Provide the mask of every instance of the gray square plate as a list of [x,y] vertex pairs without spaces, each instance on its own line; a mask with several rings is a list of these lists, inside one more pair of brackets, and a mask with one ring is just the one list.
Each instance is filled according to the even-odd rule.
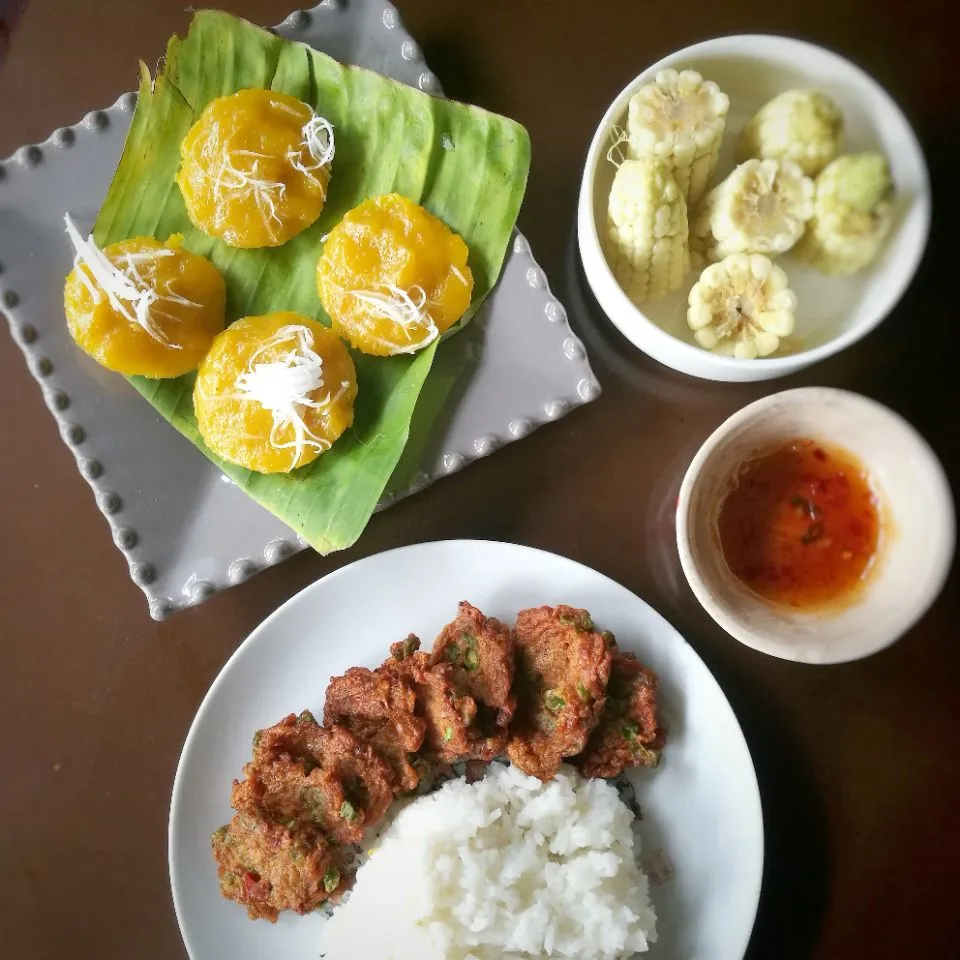
[[[69,210],[82,231],[91,227],[120,157],[137,95],[127,92],[109,109],[91,112],[73,127],[58,129],[42,144],[25,146],[0,163],[0,301],[16,340],[108,522],[115,542],[128,561],[131,577],[145,592],[154,619],[209,598],[215,591],[245,581],[260,568],[276,563],[306,546],[288,527],[230,483],[217,468],[155,413],[123,378],[105,370],[75,347],[63,321],[62,284],[72,264],[72,251],[63,231],[63,212]],[[601,393],[582,344],[571,332],[563,306],[555,299],[523,236],[516,233],[498,284],[472,323],[441,347],[413,421],[410,441],[380,504],[382,508],[593,399]],[[341,61],[367,67],[438,96],[443,94],[392,5],[382,0],[326,0],[312,10],[294,12],[276,29],[279,34],[311,45]],[[431,391],[441,398],[455,381],[458,395],[431,404]]]

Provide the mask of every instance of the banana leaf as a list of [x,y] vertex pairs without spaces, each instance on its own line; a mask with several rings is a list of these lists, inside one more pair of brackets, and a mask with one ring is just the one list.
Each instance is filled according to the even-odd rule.
[[[183,234],[185,247],[209,257],[225,276],[228,290],[228,321],[282,309],[294,310],[329,324],[316,292],[315,269],[324,237],[346,212],[367,197],[397,191],[424,205],[465,239],[475,283],[471,307],[461,324],[471,317],[498,278],[525,188],[531,152],[526,131],[513,121],[470,106],[430,96],[368,70],[346,66],[302,44],[287,41],[218,10],[196,12],[186,38],[173,37],[154,81],[142,67],[139,99],[119,165],[93,231],[100,246],[137,235]],[[179,165],[179,143],[210,99],[250,87],[275,89],[301,98],[334,124],[337,147],[327,201],[321,218],[302,234],[277,249],[236,250],[193,228],[173,177]],[[202,443],[192,407],[193,374],[172,380],[129,379],[154,408],[252,498],[277,515],[322,554],[349,547],[362,533],[407,442],[412,415],[439,344],[435,343],[412,357],[376,358],[354,353],[359,388],[353,428],[312,464],[285,475],[259,475],[220,460]]]

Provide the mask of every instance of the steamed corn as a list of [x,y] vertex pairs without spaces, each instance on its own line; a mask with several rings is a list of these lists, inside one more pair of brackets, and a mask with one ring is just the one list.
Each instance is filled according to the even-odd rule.
[[720,184],[708,193],[691,225],[691,245],[711,260],[718,260],[737,252],[758,253],[774,256],[789,250],[800,238],[807,222],[813,215],[814,183],[791,161],[753,159],[741,164]]
[[866,267],[877,255],[891,228],[893,219],[893,185],[886,159],[879,152],[841,156],[828,165],[817,178],[815,185],[814,212],[805,234],[795,250],[797,258],[811,264],[826,274],[852,274]]
[[641,160],[625,160],[620,164],[614,179],[608,203],[607,255],[615,278],[630,299],[639,304],[662,297],[680,287],[689,268],[688,227],[686,206],[683,195],[665,163],[653,157]]
[[837,154],[843,123],[842,112],[828,96],[813,90],[799,89],[785,92],[768,102],[750,119],[742,130],[738,144],[738,159],[784,159],[796,162],[807,176],[816,176]]
[[656,157],[666,162],[686,201],[692,207],[701,199],[715,170],[729,108],[729,99],[713,82],[704,80],[700,74],[692,70],[677,71],[670,69],[659,72],[654,81],[641,87],[629,102],[627,131],[629,156],[634,159]]
[[787,275],[764,255],[736,253],[706,268],[689,293],[687,320],[699,345],[715,353],[740,359],[751,359],[770,355],[779,348],[781,338],[791,335],[795,327],[796,297],[788,287]]

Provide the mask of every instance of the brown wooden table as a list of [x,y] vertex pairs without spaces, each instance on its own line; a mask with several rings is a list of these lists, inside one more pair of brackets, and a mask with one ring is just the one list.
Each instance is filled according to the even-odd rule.
[[[755,759],[765,808],[767,856],[762,899],[750,958],[943,958],[960,956],[960,917],[955,894],[960,856],[960,754],[957,568],[938,604],[909,635],[887,652],[851,666],[809,667],[765,657],[732,641],[699,609],[680,572],[674,541],[673,506],[682,473],[700,441],[733,410],[767,393],[802,384],[840,385],[883,400],[912,420],[936,448],[955,482],[960,474],[958,261],[956,228],[947,213],[958,201],[957,17],[952,0],[916,0],[884,7],[869,0],[696,3],[401,0],[401,12],[449,94],[512,116],[527,125],[535,148],[532,175],[520,221],[587,346],[605,392],[600,400],[376,517],[355,549],[326,559],[305,553],[165,623],[154,623],[19,354],[5,333],[0,334],[0,550],[0,727],[5,731],[0,786],[0,955],[12,958],[139,960],[184,957],[166,879],[166,820],[171,783],[183,739],[201,698],[227,657],[261,619],[300,588],[347,561],[403,543],[460,536],[516,540],[572,556],[627,584],[679,626],[713,670],[737,711]],[[575,202],[587,143],[608,102],[641,68],[672,50],[711,35],[749,31],[791,33],[838,49],[874,74],[904,106],[924,142],[934,179],[934,229],[926,259],[908,295],[882,329],[848,352],[796,377],[757,386],[712,384],[684,378],[642,356],[607,323],[585,287],[575,248]],[[0,76],[0,157],[134,88],[137,57],[155,64],[170,33],[187,27],[186,0],[31,0]],[[223,7],[266,25],[287,14],[289,0],[224,0]]]

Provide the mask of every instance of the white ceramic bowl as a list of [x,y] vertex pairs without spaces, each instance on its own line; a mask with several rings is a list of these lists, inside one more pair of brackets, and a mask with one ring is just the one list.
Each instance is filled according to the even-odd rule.
[[[585,166],[578,208],[578,239],[586,277],[603,310],[621,332],[641,350],[666,365],[693,376],[720,381],[749,381],[770,379],[800,370],[851,345],[877,326],[899,301],[919,265],[928,237],[931,205],[929,176],[918,140],[896,102],[868,75],[838,54],[805,42],[777,36],[739,35],[705,41],[675,52],[649,67],[625,88],[605,113],[591,144]],[[696,276],[692,274],[678,292],[641,310],[631,303],[614,278],[601,247],[614,168],[606,159],[613,125],[624,127],[629,100],[639,87],[665,68],[693,68],[716,83],[732,99],[716,179],[721,179],[734,168],[733,147],[743,124],[770,98],[793,87],[813,87],[831,96],[843,110],[845,121],[842,153],[879,149],[888,157],[898,196],[897,224],[880,256],[867,270],[852,277],[825,277],[812,268],[795,263],[788,254],[779,259],[798,298],[797,331],[788,344],[789,354],[751,361],[720,357],[696,345],[685,319],[687,296]]]
[[[855,393],[826,388],[800,388],[765,397],[734,414],[709,437],[690,464],[681,486],[677,509],[677,541],[682,568],[695,595],[714,620],[736,639],[758,650],[782,658],[812,663],[838,663],[865,657],[893,643],[923,615],[940,593],[951,565],[955,546],[955,512],[949,484],[936,455],[912,426],[888,408]],[[799,435],[846,448],[863,462],[880,502],[882,523],[877,561],[855,603],[831,613],[802,613],[771,605],[746,588],[729,570],[722,556],[717,529],[718,511],[740,464],[779,442]]]

